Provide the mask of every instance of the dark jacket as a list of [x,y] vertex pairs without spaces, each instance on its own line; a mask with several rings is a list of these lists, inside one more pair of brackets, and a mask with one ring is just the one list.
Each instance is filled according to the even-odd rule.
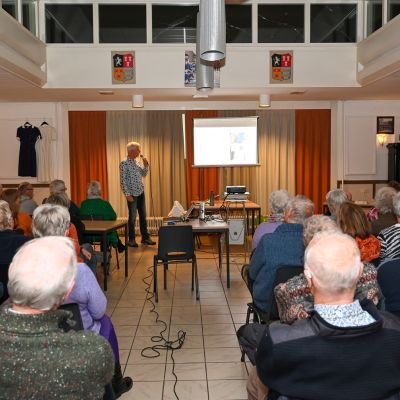
[[378,311],[370,300],[362,303],[363,308],[373,316],[376,321],[368,326],[345,328],[335,327],[326,322],[314,311],[310,318],[296,322],[292,325],[273,324],[266,330],[258,348],[256,356],[256,363],[259,379],[272,390],[291,398],[313,400],[374,400],[385,399],[400,391],[400,320],[391,314]]
[[96,333],[85,331],[73,331],[65,332],[58,327],[72,315],[69,311],[61,310],[51,311],[35,315],[15,314],[6,305],[0,312],[0,400],[16,399],[20,400],[31,399],[54,399],[61,400],[102,399],[105,385],[111,382],[114,368],[114,356],[109,344],[105,339]]
[[25,243],[32,239],[12,230],[5,230],[0,232],[0,281],[4,286],[4,291],[3,296],[0,296],[0,303],[8,298],[7,286],[8,280],[8,272],[9,266],[14,256],[19,248]]
[[266,311],[269,305],[268,302],[272,293],[274,280],[276,271],[279,266],[285,266],[303,265],[304,248],[303,237],[303,228],[302,224],[283,223],[272,233],[268,233],[263,236],[252,257],[249,268],[249,274],[252,285],[252,295],[256,306],[263,311]]

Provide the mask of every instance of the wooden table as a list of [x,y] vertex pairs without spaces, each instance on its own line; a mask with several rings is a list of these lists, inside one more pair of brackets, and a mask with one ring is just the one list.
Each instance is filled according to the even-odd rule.
[[[257,213],[258,220],[258,224],[262,223],[261,222],[261,206],[253,202],[248,200],[236,201],[228,199],[224,201],[220,200],[216,200],[213,207],[206,203],[205,208],[206,214],[219,213],[221,206],[225,205],[230,211],[242,211],[244,205],[244,209],[246,213],[247,224],[247,228],[249,228],[248,223],[251,214],[251,232],[254,236],[255,226],[255,218]],[[199,211],[199,205],[196,205],[195,209]],[[197,203],[199,201],[191,201]]]
[[[223,234],[225,239],[226,253],[226,262],[227,284],[228,289],[230,286],[230,272],[229,249],[229,225],[225,222],[209,221],[205,222],[198,219],[190,219],[186,222],[176,222],[175,225],[191,225],[193,230],[193,234],[214,233],[219,235]],[[221,242],[222,241],[218,240],[219,268],[220,274],[222,270],[222,251]]]
[[111,221],[95,220],[93,221],[83,221],[85,228],[84,234],[97,234],[102,236],[103,256],[104,287],[104,291],[107,291],[107,251],[108,245],[107,234],[111,232],[116,231],[121,228],[124,228],[125,234],[125,277],[128,277],[128,245],[127,247],[128,239],[128,221]]

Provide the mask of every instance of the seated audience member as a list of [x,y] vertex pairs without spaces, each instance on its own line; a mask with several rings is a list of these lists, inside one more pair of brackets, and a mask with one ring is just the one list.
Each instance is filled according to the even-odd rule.
[[[85,228],[84,225],[80,219],[80,210],[78,206],[70,199],[68,197],[66,193],[67,189],[64,181],[59,179],[51,181],[49,187],[50,195],[58,195],[62,194],[67,196],[69,203],[68,210],[70,214],[71,221],[75,226],[77,231],[79,244],[83,244],[85,242],[84,237],[84,232]],[[43,203],[47,203],[47,199],[43,199]]]
[[[280,322],[290,324],[299,319],[304,319],[308,317],[314,303],[314,299],[309,287],[306,279],[303,273],[290,279],[286,282],[276,286],[274,291],[279,313]],[[377,280],[377,271],[373,264],[364,263],[363,272],[357,284],[355,298],[361,300],[370,299],[377,305],[380,297],[380,292]],[[304,224],[304,230],[303,235],[305,248],[316,234],[322,232],[327,232],[340,233],[341,231],[335,222],[327,216],[315,215],[306,220]]]
[[272,192],[269,198],[270,214],[267,222],[261,223],[257,228],[254,234],[252,241],[252,249],[254,250],[257,246],[261,239],[264,234],[274,232],[277,227],[283,223],[284,219],[284,211],[288,202],[289,202],[290,196],[286,190],[277,190]]
[[[90,181],[87,187],[87,200],[82,201],[80,211],[80,216],[99,216],[105,220],[114,221],[117,219],[117,215],[109,202],[101,198],[101,187],[100,182],[96,181]],[[108,234],[108,239],[111,245],[118,248],[118,252],[122,253],[125,249],[125,247],[120,240],[116,232],[114,231]],[[97,241],[101,238],[99,236],[95,237],[91,236],[89,241]]]
[[362,208],[355,204],[347,202],[342,204],[339,208],[337,215],[337,222],[342,231],[355,239],[359,248],[361,256],[361,261],[366,262],[370,262],[380,257],[380,242],[371,232],[371,226]]
[[358,247],[353,238],[343,234],[327,232],[317,235],[310,243],[305,252],[305,276],[315,300],[314,309],[310,318],[296,322],[292,325],[273,324],[268,327],[257,324],[247,325],[244,331],[257,328],[263,330],[255,355],[255,367],[250,373],[248,383],[249,399],[263,399],[267,393],[274,399],[281,395],[286,399],[309,399],[328,400],[347,399],[362,400],[385,399],[397,399],[400,387],[400,320],[391,314],[378,311],[370,300],[360,304],[354,297],[355,288],[363,268]]
[[71,312],[57,309],[71,291],[74,285],[77,267],[75,253],[69,240],[61,237],[49,237],[30,241],[17,252],[10,266],[8,288],[11,302],[0,310],[0,346],[1,352],[0,375],[1,398],[6,399],[30,400],[55,399],[103,399],[104,387],[111,381],[114,361],[112,351],[106,340],[93,332],[81,331],[63,331],[60,326],[70,325]]
[[[94,275],[87,265],[82,263],[78,263],[75,285],[70,293],[65,299],[65,303],[78,303],[83,323],[85,330],[89,330],[97,333],[106,338],[109,342],[114,352],[115,364],[114,375],[112,381],[112,385],[117,398],[132,388],[133,383],[130,377],[123,377],[120,364],[118,342],[114,328],[110,319],[105,313],[106,312],[107,300]],[[45,204],[40,206],[35,210],[33,218],[33,233],[35,237],[54,236],[66,236],[70,222],[70,218],[67,208],[57,205]]]
[[9,205],[12,212],[13,217],[14,221],[14,229],[19,230],[26,236],[31,236],[32,234],[31,230],[32,220],[28,214],[24,212],[20,212],[20,198],[19,193],[17,189],[7,189],[2,192],[1,199],[6,201]]
[[273,233],[265,234],[262,238],[254,253],[248,268],[249,288],[252,293],[253,300],[256,306],[262,311],[266,311],[269,305],[268,303],[276,271],[279,266],[292,265],[303,265],[304,246],[302,237],[304,221],[313,214],[314,208],[312,201],[302,196],[296,196],[289,201],[286,207],[284,215],[284,223],[277,228]]
[[400,317],[400,257],[395,259],[389,259],[380,264],[379,266],[377,279],[384,298],[384,309],[389,312],[394,314]]
[[368,212],[367,216],[371,223],[372,228],[372,232],[376,237],[381,230],[393,225],[397,222],[396,218],[393,212],[393,197],[397,194],[396,190],[391,187],[383,187],[377,191],[374,202],[376,206]]
[[20,247],[25,243],[31,239],[13,230],[14,222],[10,208],[6,201],[0,200],[0,282],[3,283],[4,288],[2,296],[0,296],[0,303],[8,298],[7,288],[8,278],[8,271],[11,261],[18,249]]
[[384,229],[379,233],[378,238],[381,244],[381,248],[380,257],[381,261],[388,259],[399,258],[400,256],[400,193],[397,193],[393,198],[393,204],[394,214],[396,218],[396,223],[388,228]]
[[340,189],[333,189],[327,193],[326,198],[327,205],[330,213],[330,217],[335,221],[336,221],[336,216],[338,209],[342,203],[349,201],[348,197],[345,191]]
[[20,208],[20,212],[24,212],[31,216],[32,216],[34,210],[38,205],[33,199],[34,190],[32,185],[28,182],[24,182],[20,184],[19,183],[18,189],[20,196],[20,202],[21,200]]
[[400,192],[400,183],[397,181],[396,181],[393,180],[388,182],[388,187],[390,187],[394,188],[397,192]]

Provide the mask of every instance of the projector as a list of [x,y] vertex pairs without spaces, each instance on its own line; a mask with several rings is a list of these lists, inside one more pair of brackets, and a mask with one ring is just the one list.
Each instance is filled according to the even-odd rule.
[[231,194],[242,194],[246,193],[246,186],[226,186],[226,193]]

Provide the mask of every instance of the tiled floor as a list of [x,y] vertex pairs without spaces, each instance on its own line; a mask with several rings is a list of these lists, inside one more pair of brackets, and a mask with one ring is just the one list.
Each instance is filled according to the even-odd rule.
[[[205,238],[201,251],[197,251],[200,291],[200,301],[196,301],[195,295],[191,290],[191,268],[189,264],[170,265],[168,272],[167,290],[164,291],[162,284],[162,268],[159,266],[159,300],[156,309],[160,316],[168,325],[164,337],[176,341],[178,330],[186,331],[186,339],[181,349],[174,351],[175,370],[178,380],[176,391],[180,400],[233,400],[246,399],[247,366],[240,362],[240,352],[234,330],[245,322],[246,304],[251,298],[240,276],[240,268],[244,261],[243,254],[235,253],[231,249],[231,289],[226,288],[226,271],[224,266],[221,281],[217,267],[217,255],[215,247]],[[151,341],[151,335],[159,335],[162,325],[155,322],[155,315],[150,312],[152,306],[146,299],[144,277],[149,276],[156,246],[140,246],[139,248],[129,249],[129,276],[126,281],[123,276],[123,270],[112,270],[109,281],[108,300],[108,312],[115,326],[119,340],[121,359],[121,363],[125,369],[125,375],[131,376],[134,381],[134,388],[122,397],[123,400],[146,400],[176,399],[173,392],[174,382],[172,367],[171,351],[162,351],[158,358],[144,358],[140,351],[145,347],[155,345]],[[152,281],[151,277],[146,280]]]

